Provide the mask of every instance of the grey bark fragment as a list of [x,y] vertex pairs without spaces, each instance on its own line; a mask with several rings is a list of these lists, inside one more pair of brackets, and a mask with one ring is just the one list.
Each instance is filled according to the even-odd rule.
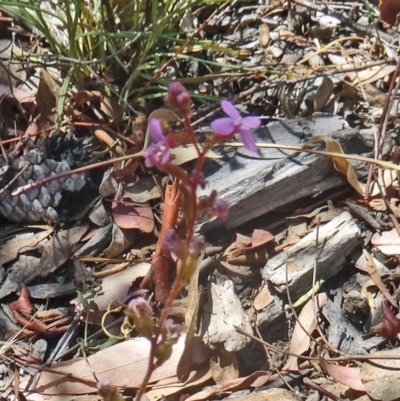
[[[307,198],[348,185],[346,178],[334,169],[332,162],[328,157],[269,148],[260,149],[258,155],[241,148],[236,150],[225,150],[222,159],[214,162],[214,173],[208,172],[207,185],[201,194],[207,194],[214,189],[218,191],[220,197],[227,200],[230,205],[229,215],[225,220],[217,219],[201,223],[198,228],[202,231],[207,231],[222,226],[231,229],[243,224],[264,214],[298,201]],[[347,153],[368,152],[369,148],[365,144],[357,130],[346,128],[346,122],[338,116],[318,117],[313,121],[300,123],[294,120],[283,120],[273,122],[258,129],[255,134],[257,142],[297,146],[301,146],[311,137],[317,135],[325,135],[332,136],[342,144],[343,150]],[[363,166],[357,165],[356,172]]]
[[215,275],[208,286],[208,302],[205,307],[202,324],[205,331],[203,335],[203,341],[213,349],[217,348],[222,346],[226,351],[237,351],[243,349],[252,339],[237,332],[235,327],[239,327],[249,333],[253,333],[249,318],[244,310],[240,301],[235,292],[233,281],[227,279],[218,284]]
[[[318,236],[318,248],[316,247],[317,237],[317,229],[299,241],[286,252],[282,252],[268,261],[262,272],[262,276],[273,290],[285,296],[287,285],[293,302],[294,302],[312,288],[312,284],[313,270],[316,269],[316,280],[326,280],[337,274],[345,265],[347,257],[361,244],[360,230],[348,212],[344,212],[319,229]],[[286,279],[286,268],[288,272]]]

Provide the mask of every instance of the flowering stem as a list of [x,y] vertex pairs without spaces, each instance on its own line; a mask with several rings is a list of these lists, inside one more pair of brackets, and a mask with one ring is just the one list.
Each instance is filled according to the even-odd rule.
[[158,322],[155,334],[151,339],[151,343],[149,359],[147,370],[145,376],[139,389],[136,395],[136,401],[140,401],[145,391],[147,385],[149,381],[154,370],[158,367],[154,360],[155,358],[155,352],[159,337],[160,337],[162,329],[165,323],[173,301],[180,291],[182,287],[182,280],[177,276],[174,282],[168,297],[163,308],[160,318]]

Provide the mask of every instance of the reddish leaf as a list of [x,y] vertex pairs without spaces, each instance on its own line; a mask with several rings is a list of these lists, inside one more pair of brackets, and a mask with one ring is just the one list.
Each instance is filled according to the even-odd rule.
[[150,207],[145,205],[141,206],[134,205],[128,200],[125,202],[119,202],[113,201],[112,206],[112,214],[115,222],[120,228],[127,229],[138,229],[144,232],[149,233],[153,231],[154,227],[154,220],[153,213]]
[[395,228],[391,230],[380,233],[382,234],[376,233],[371,237],[371,243],[384,254],[389,256],[392,255],[400,254],[400,238]]

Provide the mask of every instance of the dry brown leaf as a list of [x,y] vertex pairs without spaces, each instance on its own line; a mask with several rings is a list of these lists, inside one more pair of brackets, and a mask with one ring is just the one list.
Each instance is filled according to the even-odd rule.
[[[333,156],[330,156],[335,168],[340,172],[346,176],[349,183],[360,195],[364,195],[365,185],[359,182],[357,176],[353,167],[350,162],[346,159],[341,158]],[[302,147],[306,148],[312,143],[319,142],[323,141],[326,146],[326,150],[329,152],[340,153],[344,154],[342,149],[340,143],[326,136],[319,135],[312,138]]]
[[108,248],[104,249],[104,254],[109,258],[114,258],[122,255],[122,253],[131,248],[135,242],[137,237],[136,232],[132,230],[126,230],[118,227],[114,222],[112,232],[112,238],[111,243]]
[[[396,309],[398,308],[396,300],[394,298],[387,289],[382,280],[380,276],[376,266],[373,259],[367,250],[363,249],[363,255],[366,260],[367,269],[363,271],[365,271],[371,278],[374,283],[386,298]],[[360,264],[356,264],[356,267],[360,269]]]
[[360,368],[356,367],[351,367],[339,365],[335,363],[330,363],[325,360],[321,355],[319,359],[320,364],[324,371],[331,376],[336,380],[354,390],[364,392],[365,388],[363,383],[360,377]]
[[377,81],[378,80],[386,77],[395,71],[397,65],[391,65],[385,64],[387,65],[371,67],[367,69],[349,75],[350,78],[353,78],[353,84],[356,85],[360,83],[366,85]]
[[27,103],[31,103],[36,104],[36,101],[34,96],[30,93],[24,90],[13,87],[11,89],[9,85],[1,85],[0,83],[0,98],[2,95],[13,96],[20,104]]
[[[393,186],[394,182],[397,181],[398,175],[396,171],[387,169],[383,169],[383,184],[386,189],[387,189],[392,186]],[[376,181],[374,179],[371,184],[369,192],[371,197],[379,195],[381,192],[380,188]]]
[[21,253],[36,249],[40,246],[40,242],[44,240],[47,237],[52,234],[54,228],[49,228],[48,230],[44,231],[34,234],[27,234],[19,235],[3,244],[0,251],[0,264],[4,264],[9,262],[17,257],[19,253]]
[[[311,298],[303,308],[296,323],[292,336],[290,344],[289,352],[297,355],[301,355],[309,349],[311,340],[310,337],[317,327],[316,313],[327,303],[327,297],[326,293],[320,293],[315,296],[315,301]],[[298,357],[290,355],[283,369],[283,370],[294,371],[298,371]]]
[[46,128],[53,125],[55,121],[55,111],[61,91],[61,87],[51,75],[42,67],[41,72],[40,80],[36,97],[37,101],[38,109],[40,115],[37,121],[38,126],[42,129]]
[[332,82],[330,78],[328,77],[323,77],[321,84],[318,88],[316,92],[313,100],[314,110],[315,112],[320,111],[324,108],[329,99],[333,92],[334,87]]
[[262,24],[259,29],[260,43],[261,47],[266,48],[268,45],[270,40],[269,29],[269,28],[267,24]]
[[98,101],[101,99],[102,95],[100,91],[94,91],[80,90],[82,91],[78,91],[73,95],[74,99],[74,105],[75,107],[79,107],[83,106],[86,102],[91,101]]
[[[170,150],[171,154],[175,157],[172,160],[172,164],[181,165],[190,161],[194,160],[198,158],[198,154],[196,149],[193,144],[188,144],[183,146],[179,146]],[[210,150],[206,154],[207,158],[215,159],[219,159],[223,157]]]
[[243,265],[264,264],[268,259],[268,247],[273,246],[274,242],[274,236],[267,231],[257,229],[253,231],[251,238],[250,238],[237,233],[236,241],[227,248],[224,253],[225,260],[230,263]]
[[371,240],[371,244],[377,248],[381,252],[386,255],[390,256],[395,255],[400,255],[400,238],[395,228],[394,229],[380,233],[376,233],[372,236]]
[[145,276],[150,268],[150,264],[145,262],[133,265],[128,267],[123,271],[117,273],[103,278],[102,283],[102,293],[96,296],[94,301],[98,307],[99,311],[105,311],[110,303],[115,300],[119,300],[124,303],[128,299],[130,290],[133,282],[137,279]]
[[384,22],[390,26],[396,25],[396,21],[400,12],[400,2],[397,0],[380,0],[379,2],[380,20]]
[[270,292],[267,285],[264,284],[262,288],[257,294],[254,299],[253,304],[255,311],[259,311],[263,309],[274,301],[274,297]]
[[204,400],[211,399],[214,394],[223,394],[224,392],[228,392],[237,391],[241,389],[256,388],[267,383],[274,376],[269,372],[261,371],[257,371],[246,377],[236,379],[212,386],[189,397],[184,401],[200,401]]
[[153,388],[145,394],[150,401],[157,401],[169,396],[172,395],[183,392],[187,392],[191,389],[195,387],[203,384],[208,381],[212,378],[211,371],[208,367],[204,367],[201,369],[196,371],[190,372],[186,381],[182,383],[177,377],[165,380],[162,380],[155,384]]
[[42,250],[42,254],[40,264],[38,268],[38,273],[41,277],[45,277],[56,270],[60,266],[68,260],[76,249],[77,244],[88,229],[88,225],[81,225],[73,228],[57,232],[52,238],[43,245]]
[[109,96],[102,96],[100,106],[100,110],[108,117],[110,121],[117,126],[121,123],[124,111],[124,108],[121,106],[120,99],[113,95]]
[[[34,390],[41,393],[50,394],[75,394],[92,393],[97,391],[96,385],[97,381],[110,380],[114,386],[128,388],[138,388],[141,384],[146,373],[150,348],[150,342],[145,338],[139,337],[111,346],[85,358],[76,358],[68,361],[55,364],[51,366],[52,372],[39,372]],[[173,347],[173,351],[170,359],[154,371],[148,383],[152,383],[175,375],[175,370],[184,346],[185,336],[181,335],[180,339]],[[75,377],[70,377],[64,374],[71,374]],[[80,382],[75,379],[80,378]]]
[[[372,399],[386,401],[398,400],[400,397],[400,359],[373,359],[370,364],[366,362],[362,364],[360,376],[367,393]],[[391,357],[399,357],[399,352],[398,348],[393,348],[395,349],[379,351],[370,356],[378,356],[382,357],[386,356]]]
[[212,374],[213,379],[217,384],[236,379],[239,377],[239,369],[237,357],[235,352],[229,352],[222,348],[219,348],[214,351],[210,362],[210,366]]
[[274,242],[274,237],[270,232],[263,230],[259,229],[255,229],[252,233],[251,238],[251,246],[249,249],[253,250],[258,249],[267,245],[275,243]]
[[122,201],[112,201],[111,212],[115,222],[120,228],[125,229],[138,229],[146,233],[151,233],[154,228],[154,218],[152,210],[149,205],[138,205],[134,204],[128,199],[122,199]]

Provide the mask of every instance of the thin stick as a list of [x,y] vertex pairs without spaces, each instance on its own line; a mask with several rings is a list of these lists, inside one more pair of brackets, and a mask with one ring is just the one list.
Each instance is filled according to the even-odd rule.
[[96,163],[62,173],[56,176],[52,176],[18,188],[12,193],[13,196],[17,196],[24,192],[34,188],[39,187],[55,180],[56,180],[68,177],[74,174],[78,174],[82,173],[98,168],[107,166],[126,160],[143,157],[144,155],[144,149],[136,154],[124,156],[116,158],[106,161]]

